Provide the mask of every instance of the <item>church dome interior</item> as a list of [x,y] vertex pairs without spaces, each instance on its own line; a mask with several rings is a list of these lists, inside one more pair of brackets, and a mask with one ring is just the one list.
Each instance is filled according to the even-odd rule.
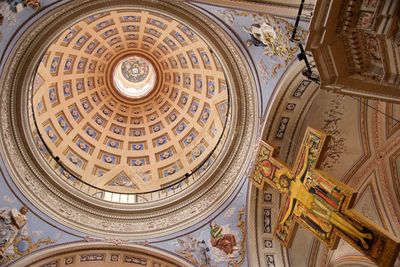
[[0,0],[0,267],[105,267],[112,266],[169,267],[400,267],[400,0],[219,0]]
[[[251,69],[230,35],[220,29],[214,21],[192,6],[162,1],[145,1],[135,3],[100,1],[62,5],[34,22],[35,31],[26,31],[18,50],[28,53],[16,53],[4,81],[8,85],[4,91],[14,104],[3,106],[19,112],[9,112],[3,129],[14,129],[15,138],[6,130],[2,132],[7,149],[4,155],[15,182],[38,208],[52,218],[61,221],[76,231],[103,236],[124,237],[140,240],[178,234],[177,229],[185,229],[200,222],[220,208],[220,204],[234,198],[244,180],[238,178],[248,171],[251,151],[257,137],[256,119],[259,106],[253,101],[257,94],[256,80],[250,75]],[[5,81],[17,81],[19,85]]]
[[[224,71],[217,57],[203,39],[187,26],[165,15],[144,11],[124,10],[94,14],[66,28],[51,44],[45,52],[36,72],[32,94],[33,116],[34,134],[43,139],[48,160],[67,181],[82,182],[94,188],[112,192],[131,193],[142,193],[154,191],[179,183],[188,186],[200,177],[199,170],[213,155],[218,143],[224,142],[222,136],[226,123],[229,106],[229,97]],[[126,202],[133,202],[133,195],[123,195]]]

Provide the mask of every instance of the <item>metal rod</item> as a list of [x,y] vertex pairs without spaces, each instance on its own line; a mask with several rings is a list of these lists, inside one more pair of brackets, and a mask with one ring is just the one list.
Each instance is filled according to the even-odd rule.
[[296,40],[295,37],[297,32],[297,28],[300,21],[301,16],[303,9],[305,0],[301,0],[301,3],[299,8],[297,17],[295,23],[293,31],[290,39],[291,41],[295,41]]

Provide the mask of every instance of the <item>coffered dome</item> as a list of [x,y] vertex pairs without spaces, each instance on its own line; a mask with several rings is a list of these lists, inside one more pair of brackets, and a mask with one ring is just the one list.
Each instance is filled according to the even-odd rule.
[[85,233],[128,237],[136,239],[166,236],[200,222],[216,211],[236,194],[250,165],[252,150],[257,139],[258,125],[257,85],[247,60],[234,40],[212,19],[187,3],[152,0],[125,1],[121,0],[82,0],[62,4],[32,23],[30,31],[24,32],[8,58],[0,80],[0,97],[3,116],[0,138],[0,143],[7,167],[16,185],[40,209],[65,225]]
[[[116,192],[147,192],[157,190],[183,181],[187,185],[200,177],[201,167],[206,168],[212,160],[213,152],[221,140],[228,114],[228,94],[224,71],[218,59],[203,39],[187,26],[168,16],[146,11],[125,10],[98,13],[81,20],[62,32],[52,43],[45,53],[35,75],[35,86],[32,92],[33,110],[32,119],[37,127],[38,138],[42,138],[47,150],[46,157],[60,175],[80,186],[81,182],[91,187]],[[126,197],[127,202],[135,201]]]

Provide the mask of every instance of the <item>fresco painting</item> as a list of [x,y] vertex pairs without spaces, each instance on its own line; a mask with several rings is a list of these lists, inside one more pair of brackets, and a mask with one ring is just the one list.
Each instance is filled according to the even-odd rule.
[[[50,225],[44,220],[35,215],[32,211],[21,202],[6,185],[0,187],[0,266],[10,262],[41,248],[52,245],[57,244],[74,241],[79,239],[69,234]],[[5,183],[2,176],[0,175],[1,182]]]
[[232,267],[247,266],[246,242],[245,209],[244,203],[246,203],[247,183],[245,183],[240,190],[233,201],[217,216],[208,220],[205,224],[198,229],[169,241],[157,243],[152,243],[151,245],[167,250],[180,256],[191,262],[196,266],[205,267],[223,267],[227,266]]

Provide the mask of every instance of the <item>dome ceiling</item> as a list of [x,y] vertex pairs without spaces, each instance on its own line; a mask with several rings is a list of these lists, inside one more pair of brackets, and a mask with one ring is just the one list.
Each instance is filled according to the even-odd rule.
[[7,61],[0,79],[0,98],[3,117],[0,132],[0,144],[7,168],[14,182],[27,198],[44,212],[69,227],[89,234],[120,236],[137,239],[160,237],[183,230],[200,222],[229,202],[240,188],[250,164],[252,149],[257,139],[259,114],[257,98],[258,85],[254,78],[248,59],[234,39],[212,19],[185,2],[146,0],[129,1],[119,0],[82,0],[62,4],[32,23],[31,30],[23,33]]
[[151,12],[131,10],[103,12],[88,17],[74,24],[57,37],[45,52],[37,71],[32,94],[33,114],[32,119],[37,128],[32,131],[43,140],[48,152],[44,154],[59,174],[71,183],[84,185],[113,192],[133,193],[154,191],[181,182],[189,184],[201,176],[199,168],[208,166],[213,152],[220,141],[226,124],[228,108],[228,92],[224,72],[219,62],[203,39],[199,38],[189,27],[167,16]]

